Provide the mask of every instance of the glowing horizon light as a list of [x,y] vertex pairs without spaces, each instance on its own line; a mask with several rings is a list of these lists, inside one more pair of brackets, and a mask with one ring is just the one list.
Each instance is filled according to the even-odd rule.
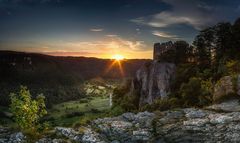
[[119,61],[124,59],[124,56],[119,54],[115,54],[117,55],[113,55],[112,58],[113,59],[118,60]]

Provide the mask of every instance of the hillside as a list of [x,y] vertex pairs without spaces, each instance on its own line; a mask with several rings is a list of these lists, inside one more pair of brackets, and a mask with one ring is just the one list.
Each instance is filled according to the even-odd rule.
[[130,60],[124,60],[121,62],[123,73],[119,70],[118,64],[111,66],[114,60],[80,57],[57,57],[40,54],[8,51],[0,51],[0,85],[2,89],[0,92],[0,105],[8,105],[8,98],[6,98],[10,92],[16,91],[20,85],[23,85],[29,87],[34,95],[38,93],[43,93],[47,98],[47,102],[52,104],[58,102],[75,99],[83,96],[82,89],[82,83],[86,80],[98,77],[102,78],[107,80],[112,79],[116,80],[133,76],[138,68],[144,63],[149,60],[140,60],[136,59]]

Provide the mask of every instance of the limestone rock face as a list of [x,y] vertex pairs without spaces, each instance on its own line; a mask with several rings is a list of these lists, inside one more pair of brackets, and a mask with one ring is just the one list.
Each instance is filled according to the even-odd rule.
[[171,63],[162,63],[155,61],[146,64],[137,71],[136,77],[133,82],[132,87],[132,89],[136,89],[140,91],[140,105],[147,104],[152,104],[155,99],[158,98],[166,98],[170,92],[170,83],[171,81],[174,77],[176,67],[175,64]]
[[239,95],[240,95],[240,75],[236,76],[238,77],[226,76],[222,77],[216,85],[215,84],[214,90],[213,99],[216,100],[221,97],[225,95],[227,95],[233,93]]
[[[192,108],[178,109],[161,112],[157,112],[153,113],[149,112],[129,113],[125,113],[119,116],[110,118],[100,118],[93,121],[86,127],[81,127],[81,129],[76,129],[60,127],[55,128],[56,136],[46,136],[35,143],[57,143],[70,142],[93,143],[159,143],[187,143],[198,142],[205,143],[228,142],[240,142],[240,112],[229,108],[229,105],[227,109],[228,112],[212,108],[208,106],[207,110],[203,109]],[[0,143],[22,143],[26,142],[23,133],[11,133],[6,129],[0,127]],[[232,101],[225,103],[225,105],[234,103],[234,105],[240,106],[239,102]],[[214,105],[214,107],[222,107],[222,103],[218,105]]]

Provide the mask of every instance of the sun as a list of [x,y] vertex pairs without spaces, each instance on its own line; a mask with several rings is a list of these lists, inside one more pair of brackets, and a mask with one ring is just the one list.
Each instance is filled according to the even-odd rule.
[[113,59],[117,60],[118,61],[125,59],[124,58],[124,56],[119,54],[115,54],[117,55],[113,55],[112,58]]

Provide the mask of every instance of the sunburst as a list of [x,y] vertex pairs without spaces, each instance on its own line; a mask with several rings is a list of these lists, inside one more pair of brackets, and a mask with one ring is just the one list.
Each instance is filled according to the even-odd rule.
[[122,77],[124,76],[124,70],[122,64],[122,60],[124,60],[124,56],[117,54],[112,56],[113,61],[112,62],[108,67],[105,72],[106,73],[107,73],[115,66],[117,66],[120,72]]
[[118,60],[119,61],[124,59],[124,56],[119,54],[115,54],[117,55],[113,55],[112,58],[113,59]]

